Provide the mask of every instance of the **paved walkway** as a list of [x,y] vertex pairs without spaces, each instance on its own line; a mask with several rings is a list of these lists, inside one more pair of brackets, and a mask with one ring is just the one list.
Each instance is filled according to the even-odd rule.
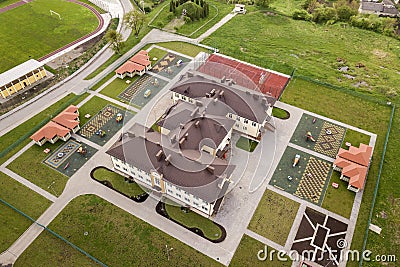
[[230,20],[235,16],[236,16],[237,13],[230,13],[223,18],[217,23],[204,33],[197,38],[196,41],[197,42],[199,43],[209,36],[213,33]]

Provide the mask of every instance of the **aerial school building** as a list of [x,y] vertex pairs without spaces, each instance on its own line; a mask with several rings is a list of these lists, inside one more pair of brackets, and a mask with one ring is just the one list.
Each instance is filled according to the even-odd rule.
[[29,86],[33,85],[47,77],[47,73],[43,66],[43,64],[33,59],[27,61],[1,74],[0,75],[0,93],[3,99],[8,97]]
[[179,82],[171,89],[173,96],[173,104],[164,114],[157,123],[158,130],[136,124],[117,141],[106,153],[110,155],[115,170],[130,178],[139,184],[166,197],[179,204],[190,208],[194,211],[206,217],[210,217],[217,213],[223,202],[224,197],[232,183],[232,175],[236,167],[228,162],[232,132],[236,131],[249,137],[260,139],[262,134],[268,129],[270,124],[272,107],[276,99],[257,92],[248,92],[224,81],[214,80],[193,73],[189,73],[182,76]]

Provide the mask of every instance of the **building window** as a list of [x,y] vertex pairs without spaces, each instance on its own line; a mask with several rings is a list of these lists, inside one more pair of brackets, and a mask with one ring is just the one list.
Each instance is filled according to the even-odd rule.
[[190,202],[190,199],[186,197],[185,198],[184,197],[185,201]]
[[123,167],[124,172],[125,171],[128,171],[127,168]]
[[240,117],[239,116],[235,119],[238,121],[240,121]]
[[232,118],[232,114],[227,115],[230,117],[228,118]]
[[244,119],[244,123],[247,124],[248,122],[248,120],[246,119]]
[[136,176],[136,173],[133,171],[131,171],[131,174],[134,176]]
[[174,192],[170,189],[166,190],[168,191],[168,193],[172,194]]
[[[150,179],[146,179],[147,182],[150,183],[151,183],[151,180]],[[140,176],[139,175],[139,177],[140,177]]]
[[243,130],[246,130],[247,132],[247,127],[245,126],[243,126]]
[[181,194],[176,193],[176,196],[179,198],[181,198]]
[[116,166],[115,164],[116,168],[120,168],[120,165],[116,164]]
[[193,203],[195,206],[199,206],[199,205],[197,202],[193,202]]
[[254,128],[256,126],[256,122],[253,122],[252,125]]

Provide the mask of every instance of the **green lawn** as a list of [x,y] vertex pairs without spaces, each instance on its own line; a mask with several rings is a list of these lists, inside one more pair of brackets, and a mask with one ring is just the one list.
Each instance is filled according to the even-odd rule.
[[[149,56],[152,63],[152,65],[153,67],[155,63],[164,57],[167,53],[167,51],[157,48],[153,47],[149,52]],[[156,60],[152,60],[155,58],[157,58]]]
[[[35,220],[50,206],[51,202],[45,198],[6,175],[0,172],[0,198],[26,214]],[[0,244],[0,253],[8,248],[32,223],[31,221],[3,203],[0,203],[0,218],[2,218],[0,225]]]
[[258,143],[257,141],[251,140],[242,136],[241,136],[237,142],[236,143],[236,147],[240,148],[241,149],[249,152],[253,152],[256,147],[257,147]]
[[107,181],[111,183],[113,188],[118,191],[130,197],[140,195],[144,193],[144,190],[137,184],[138,183],[125,181],[125,177],[121,175],[107,169],[103,168],[99,168],[94,171],[93,175],[95,179],[101,182]]
[[[361,250],[377,176],[390,114],[390,108],[386,106],[373,103],[348,94],[299,79],[294,79],[286,89],[282,97],[282,101],[330,118],[340,121],[377,134],[377,142],[374,151],[373,158],[364,190],[363,198],[354,236],[351,248]],[[400,250],[400,246],[397,242],[400,232],[398,227],[399,221],[400,206],[396,206],[396,196],[400,195],[400,187],[397,186],[399,182],[397,178],[398,168],[398,150],[400,146],[399,140],[392,135],[389,144],[386,156],[377,200],[372,221],[384,229],[380,236],[370,233],[367,248],[381,254],[385,253],[390,254]],[[392,133],[398,131],[400,127],[400,121],[398,116],[395,116]],[[376,217],[381,211],[385,211],[389,216],[385,219]],[[377,266],[376,263],[364,263],[368,266]],[[348,263],[348,266],[358,266],[358,263]],[[386,237],[384,243],[381,237]]]
[[[216,1],[210,0],[212,1],[208,1],[209,5],[209,16],[206,18],[193,21],[189,23],[185,23],[177,29],[171,29],[177,31],[175,32],[194,38],[198,37],[209,29],[215,24],[232,11],[234,7],[234,5],[223,2]],[[169,11],[169,6],[167,3],[165,6],[156,18],[152,21],[151,25],[159,28],[170,27],[169,22],[170,24],[171,18],[177,18],[173,13]]]
[[181,208],[181,207],[176,204],[168,205],[170,204],[165,204],[165,208],[169,216],[173,219],[179,222],[189,228],[197,228],[201,229],[204,235],[211,240],[215,240],[221,237],[222,234],[221,229],[210,220],[192,211],[188,210],[185,213]]
[[343,143],[342,144],[342,148],[348,149],[347,145],[346,147],[346,142],[352,143],[351,144],[352,146],[359,147],[360,143],[364,143],[363,144],[369,145],[370,137],[370,136],[347,128]]
[[[122,102],[126,102],[122,99],[118,98],[118,95],[121,93],[131,85],[137,80],[139,76],[134,76],[133,78],[129,77],[125,77],[124,79],[116,78],[109,84],[103,89],[99,92],[102,94],[110,97]],[[129,82],[131,83],[126,83],[127,80],[131,81]]]
[[[62,192],[68,180],[68,177],[53,169],[47,165],[41,162],[49,155],[43,152],[44,148],[49,148],[52,152],[59,146],[65,142],[58,140],[55,144],[47,143],[41,147],[35,144],[12,162],[8,166],[9,169],[38,186],[52,194],[58,197]],[[54,183],[49,189],[49,187],[54,181]]]
[[292,16],[294,10],[298,9],[302,9],[302,7],[301,7],[304,3],[304,1],[302,0],[285,0],[281,1],[272,1],[270,7],[272,9],[289,16]]
[[[340,180],[340,173],[336,171],[333,171],[326,191],[324,199],[322,203],[322,207],[328,210],[338,214],[346,218],[350,218],[350,216],[354,201],[355,193],[347,189],[348,183],[344,181]],[[339,184],[339,188],[334,188],[331,183],[335,183]]]
[[[2,151],[16,142],[34,128],[38,125],[42,123],[44,125],[46,121],[50,120],[51,117],[56,115],[60,112],[67,107],[68,103],[71,103],[75,105],[82,101],[82,100],[88,96],[88,94],[84,94],[79,96],[72,94],[70,94],[65,97],[49,107],[35,116],[16,127],[12,130],[0,137],[0,151]],[[18,145],[4,156],[0,158],[0,163],[4,162],[10,157],[17,152],[31,141],[28,136],[26,139],[22,140],[20,144]]]
[[114,72],[110,72],[109,74],[105,76],[94,84],[93,85],[90,89],[91,90],[95,91],[97,89],[102,85],[113,77],[114,77],[115,73]]
[[[85,195],[74,199],[55,219],[48,227],[53,230],[90,254],[109,266],[130,266],[139,264],[143,266],[218,266],[217,262],[156,228],[102,199],[93,195]],[[21,266],[29,265],[34,266],[42,265],[49,266],[58,266],[55,261],[63,262],[65,258],[69,259],[68,253],[57,253],[48,249],[50,245],[41,233],[38,240],[42,240],[42,244],[34,243],[25,251],[21,260]],[[170,260],[167,262],[166,245],[174,249],[170,253]],[[66,248],[67,244],[60,244],[61,251]],[[88,233],[85,237],[84,232]]]
[[251,220],[248,228],[253,231],[279,244],[284,246],[289,233],[297,213],[300,204],[298,203],[270,190],[266,190]]
[[[0,66],[0,72],[3,72],[31,58],[37,59],[79,38],[93,31],[98,26],[98,21],[95,15],[88,9],[77,4],[61,0],[45,1],[47,0],[36,0],[19,7],[0,14],[0,38],[2,41],[0,44],[0,57],[2,60]],[[55,15],[51,16],[49,10],[53,10],[61,15],[61,20]],[[39,40],[46,40],[44,42]]]
[[[291,267],[292,262],[289,257],[281,255],[279,256],[283,259],[286,259],[286,261],[282,260],[282,261],[278,260],[277,251],[274,252],[271,261],[269,257],[272,248],[244,234],[238,247],[233,257],[229,266],[234,267],[252,266],[257,267]],[[264,250],[264,252],[260,254],[261,257],[265,256],[265,251],[267,252],[267,258],[264,262],[258,259],[257,255],[260,250]],[[267,249],[265,250],[265,246]]]
[[[68,267],[73,266],[88,267],[90,266],[95,267],[101,266],[96,263],[74,248],[55,236],[44,230],[25,251],[18,258],[14,265],[15,267],[22,266],[20,267],[31,266],[51,266]],[[83,236],[82,230],[79,234]]]
[[202,47],[187,43],[183,42],[164,42],[156,44],[160,46],[174,51],[175,51],[179,52],[185,55],[187,55],[191,57],[195,57],[198,53],[203,52],[210,52],[210,51]]
[[[220,52],[257,65],[290,74],[295,67],[297,74],[308,76],[337,85],[350,87],[355,89],[354,84],[364,81],[370,86],[356,89],[369,93],[380,93],[388,95],[392,94],[400,82],[400,75],[396,72],[400,67],[400,46],[397,40],[368,31],[350,27],[344,28],[339,25],[318,25],[304,21],[298,21],[279,15],[273,16],[258,12],[242,16],[237,16],[221,27],[202,43],[218,48]],[[349,74],[355,76],[355,80],[346,79],[338,69],[339,65],[338,58],[342,58],[346,61],[345,65],[350,67]],[[355,65],[360,62],[364,64],[366,68],[356,68]]]
[[288,111],[285,110],[280,108],[274,107],[272,111],[272,116],[280,119],[288,119],[290,115]]

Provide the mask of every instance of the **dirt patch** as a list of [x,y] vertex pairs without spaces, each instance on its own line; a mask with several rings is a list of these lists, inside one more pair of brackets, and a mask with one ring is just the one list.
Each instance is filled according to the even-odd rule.
[[182,27],[185,23],[185,21],[183,19],[179,18],[174,18],[176,19],[172,19],[164,28],[164,30],[172,32],[176,32],[176,28],[178,28]]
[[388,53],[384,51],[378,49],[374,49],[373,52],[374,55],[380,59],[386,58],[388,55]]

